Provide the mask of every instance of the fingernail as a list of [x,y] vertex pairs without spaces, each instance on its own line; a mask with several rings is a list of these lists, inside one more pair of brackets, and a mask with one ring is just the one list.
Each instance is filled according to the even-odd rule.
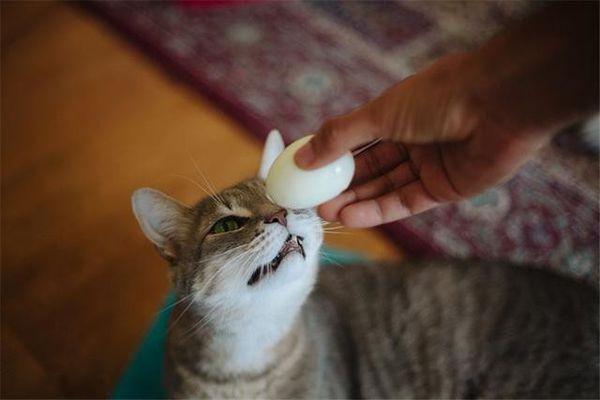
[[308,168],[315,160],[315,155],[311,143],[307,143],[297,151],[294,157],[297,166],[301,168]]

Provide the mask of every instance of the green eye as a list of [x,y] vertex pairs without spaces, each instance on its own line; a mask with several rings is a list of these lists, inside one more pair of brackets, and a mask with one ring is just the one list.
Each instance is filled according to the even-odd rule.
[[223,233],[237,230],[244,224],[245,219],[238,217],[233,216],[229,216],[221,219],[215,223],[211,229],[210,233],[215,234]]

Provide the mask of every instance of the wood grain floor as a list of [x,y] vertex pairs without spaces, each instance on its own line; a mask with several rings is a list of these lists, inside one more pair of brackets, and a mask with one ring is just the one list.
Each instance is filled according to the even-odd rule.
[[[166,267],[139,231],[130,210],[130,193],[140,186],[156,187],[184,201],[193,202],[204,195],[178,174],[195,177],[188,150],[219,189],[255,173],[260,153],[260,143],[226,115],[177,82],[102,24],[75,6],[66,3],[2,2],[1,121],[2,192],[1,239],[2,282],[1,305],[1,397],[103,397],[107,396],[168,290]],[[335,235],[327,241],[333,245],[360,251],[380,259],[398,256],[397,250],[375,232],[357,231],[347,235]]]

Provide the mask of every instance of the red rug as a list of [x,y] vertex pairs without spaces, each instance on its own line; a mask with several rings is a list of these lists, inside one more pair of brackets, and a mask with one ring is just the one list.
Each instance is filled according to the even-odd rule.
[[[228,110],[254,133],[262,137],[272,128],[279,128],[288,142],[311,131],[327,118],[344,112],[376,95],[384,89],[445,52],[467,48],[489,36],[508,20],[525,11],[520,2],[306,2],[238,2],[233,6],[221,1],[198,7],[166,2],[131,2],[109,1],[94,3],[91,7],[178,76]],[[598,156],[597,149],[588,149],[572,135],[548,146],[511,181],[472,200],[446,206],[381,228],[408,253],[501,259],[547,266],[594,281],[598,278],[599,249]]]

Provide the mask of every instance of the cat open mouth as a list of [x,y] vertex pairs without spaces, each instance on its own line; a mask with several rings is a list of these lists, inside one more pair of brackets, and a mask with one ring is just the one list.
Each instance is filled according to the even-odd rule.
[[286,256],[294,252],[297,252],[301,254],[304,259],[306,256],[302,243],[303,237],[289,234],[287,238],[278,254],[268,263],[259,267],[254,271],[247,284],[249,285],[253,285],[263,278],[276,271],[283,260]]

